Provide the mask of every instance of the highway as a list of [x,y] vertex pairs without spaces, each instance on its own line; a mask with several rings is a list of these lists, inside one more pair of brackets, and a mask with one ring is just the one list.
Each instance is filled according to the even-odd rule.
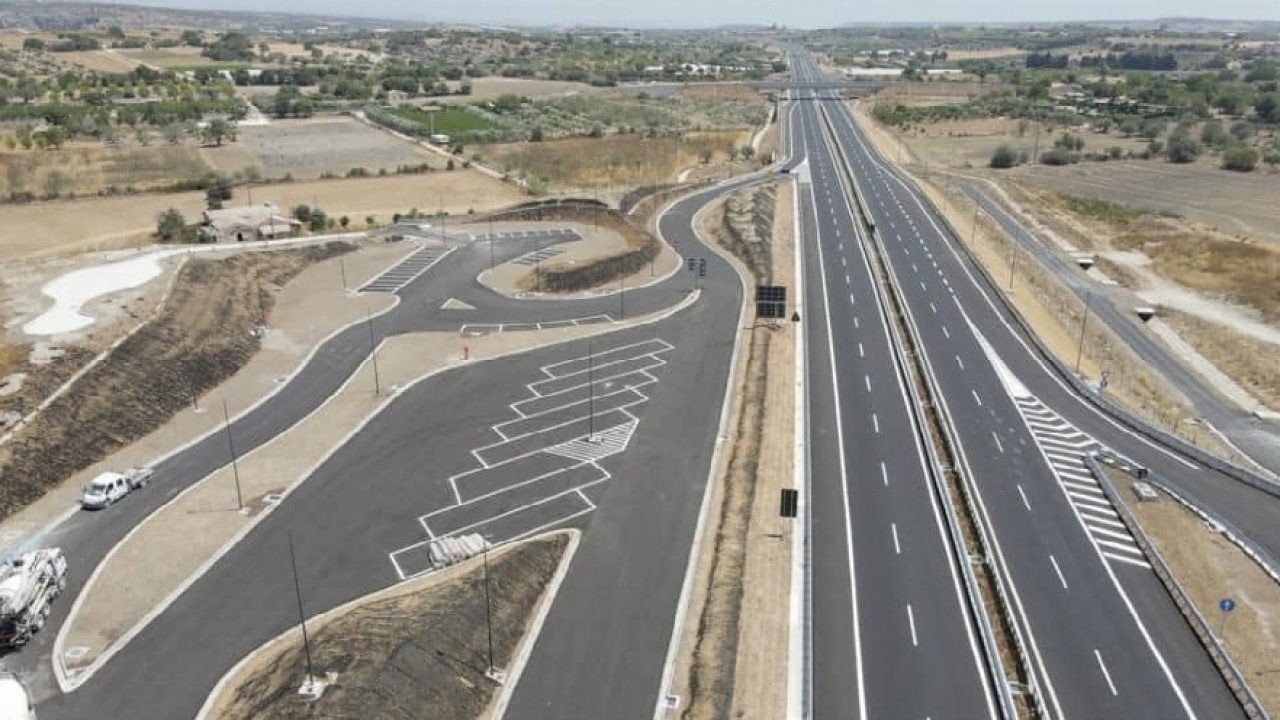
[[[1106,502],[1074,474],[1063,428],[1052,414],[1062,395],[1040,396],[1048,376],[985,298],[981,287],[910,184],[902,181],[870,146],[842,103],[827,100],[815,103],[828,118],[844,165],[866,198],[889,269],[923,341],[922,353],[943,392],[937,399],[956,422],[962,468],[976,486],[984,517],[995,538],[997,571],[1013,596],[1017,623],[1030,642],[1034,679],[1052,717],[1232,717],[1241,712],[1162,588],[1108,512]],[[852,283],[826,293],[834,317],[859,317],[856,297],[843,297]],[[848,242],[833,249],[842,266],[862,263],[860,245]],[[821,602],[819,558],[814,561],[815,628]],[[792,65],[802,73],[818,73],[807,55],[794,55]],[[814,674],[821,676],[820,633],[814,631]],[[814,682],[815,709],[822,707],[822,685]],[[899,456],[912,452],[905,437],[900,437]],[[1107,444],[1114,433],[1110,428],[1098,438]],[[815,193],[826,195],[818,177]],[[839,201],[851,207],[847,194]]]
[[930,488],[927,465],[879,303],[857,236],[857,222],[844,192],[815,101],[800,100],[792,132],[807,161],[791,172],[797,174],[805,252],[810,432],[810,467],[813,517],[812,684],[814,717],[994,717],[993,683],[983,663],[938,504]]
[[1176,358],[1141,324],[1132,308],[1118,308],[1106,288],[1083,273],[1078,264],[1042,244],[1015,218],[974,183],[963,182],[960,188],[991,217],[1009,237],[1013,238],[1020,248],[1057,276],[1062,284],[1082,300],[1089,302],[1092,317],[1108,326],[1144,363],[1162,375],[1189,399],[1199,421],[1208,423],[1228,438],[1237,448],[1256,462],[1274,473],[1280,470],[1280,431],[1274,423],[1261,419],[1218,394],[1207,381]]

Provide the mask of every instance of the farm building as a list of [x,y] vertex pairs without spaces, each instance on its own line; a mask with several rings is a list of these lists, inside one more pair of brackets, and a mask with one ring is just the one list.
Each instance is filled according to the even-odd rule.
[[269,202],[255,205],[203,211],[199,232],[205,240],[214,242],[229,241],[244,241],[268,239],[293,232],[301,227],[301,222],[281,214],[278,207]]

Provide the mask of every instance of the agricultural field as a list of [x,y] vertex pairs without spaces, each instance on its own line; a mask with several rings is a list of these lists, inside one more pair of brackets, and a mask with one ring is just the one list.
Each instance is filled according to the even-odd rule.
[[1174,165],[1156,160],[1089,163],[1063,167],[1034,166],[1014,169],[1009,176],[1011,180],[1069,195],[1107,200],[1130,207],[1161,213],[1173,213],[1203,222],[1229,235],[1243,235],[1280,243],[1280,172],[1256,172],[1245,174],[1228,171],[1207,163]]
[[87,142],[71,144],[57,150],[0,150],[0,197],[26,193],[39,197],[75,195],[93,195],[170,187],[176,183],[196,180],[206,175],[213,169],[196,148],[188,145],[153,145],[121,144],[113,147]]
[[[151,244],[157,216],[169,208],[177,208],[190,223],[196,221],[207,203],[203,191],[104,198],[97,197],[65,202],[0,205],[0,260],[56,255]],[[368,216],[387,224],[394,213],[404,213],[415,208],[427,213],[442,209],[456,216],[503,207],[527,198],[511,185],[468,168],[427,174],[286,183],[253,188],[254,202],[270,201],[286,209],[302,203],[321,208],[332,217],[348,215],[359,228]],[[243,203],[248,198],[238,189],[230,204]]]
[[[1006,144],[1031,156],[1036,152],[1037,141],[1040,153],[1049,150],[1061,131],[1048,126],[1031,123],[1020,124],[1018,120],[998,118],[951,120],[915,125],[900,135],[912,154],[929,163],[931,167],[962,168],[986,168],[996,148]],[[1085,139],[1084,151],[1104,151],[1118,146],[1124,154],[1140,152],[1148,145],[1142,137],[1126,138],[1115,133],[1107,134],[1076,128],[1072,133]],[[1066,168],[1053,167],[1040,169],[1052,173]]]
[[138,61],[127,57],[116,50],[101,50],[81,51],[58,53],[57,59],[70,64],[78,66],[87,70],[105,73],[129,73],[139,65]]
[[218,171],[229,174],[255,167],[263,178],[315,179],[325,174],[344,176],[353,168],[363,168],[373,175],[384,169],[392,173],[400,166],[430,164],[434,167],[444,167],[444,161],[438,156],[349,117],[319,119],[274,121],[266,126],[245,126],[238,129],[238,141],[219,148],[204,148],[202,152]]
[[749,143],[752,133],[744,131],[713,131],[690,134],[683,138],[669,136],[652,138],[636,134],[607,136],[603,138],[575,138],[534,143],[515,143],[486,146],[479,150],[482,160],[492,167],[520,176],[537,178],[550,189],[601,188],[658,184],[674,181],[682,169],[706,167],[709,163],[703,163],[704,154],[710,153],[713,161],[722,162],[730,148],[737,148]]
[[419,107],[406,105],[395,108],[391,111],[393,115],[431,129],[435,132],[457,137],[477,131],[493,130],[499,127],[497,123],[478,113],[458,108],[449,107],[434,111],[429,111]]
[[202,55],[199,47],[170,47],[169,48],[149,49],[142,48],[120,50],[121,55],[138,63],[164,69],[183,69],[198,66],[211,66],[228,65],[228,63],[220,63]]

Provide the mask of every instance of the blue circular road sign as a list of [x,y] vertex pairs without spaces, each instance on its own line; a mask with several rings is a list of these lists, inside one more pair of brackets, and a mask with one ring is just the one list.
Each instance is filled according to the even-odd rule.
[[1219,606],[1220,610],[1225,613],[1233,611],[1236,605],[1235,601],[1230,598],[1224,598],[1220,601]]

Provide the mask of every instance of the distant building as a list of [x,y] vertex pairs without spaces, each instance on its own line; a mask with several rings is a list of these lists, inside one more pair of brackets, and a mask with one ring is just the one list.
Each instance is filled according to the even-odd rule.
[[301,228],[301,223],[295,219],[280,214],[278,207],[268,202],[262,204],[203,211],[199,232],[203,240],[217,242],[263,240],[289,234]]

